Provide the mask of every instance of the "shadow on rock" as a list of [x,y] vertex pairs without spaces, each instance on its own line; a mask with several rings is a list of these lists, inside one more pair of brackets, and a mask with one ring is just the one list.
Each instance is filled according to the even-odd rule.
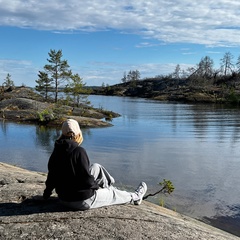
[[11,202],[5,203],[0,203],[0,207],[1,211],[0,212],[0,216],[7,216],[26,215],[38,213],[59,212],[71,211],[69,209],[61,205],[59,199],[56,197],[51,197],[51,198],[47,200],[43,200],[40,196],[32,196],[34,197],[23,199],[22,202],[18,203]]

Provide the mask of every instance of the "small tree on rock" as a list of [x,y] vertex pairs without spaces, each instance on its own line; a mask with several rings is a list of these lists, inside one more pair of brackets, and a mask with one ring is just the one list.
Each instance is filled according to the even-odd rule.
[[58,100],[58,96],[59,88],[60,84],[67,80],[71,77],[72,74],[68,64],[67,60],[62,60],[62,50],[57,50],[59,51],[53,50],[51,49],[49,53],[49,59],[46,60],[50,63],[44,66],[46,73],[50,75],[51,82],[53,83],[55,92],[55,102],[59,101]]
[[3,86],[7,87],[5,88],[14,87],[14,83],[12,79],[11,80],[11,75],[8,73],[5,79],[5,83],[4,81]]
[[38,84],[35,88],[37,92],[38,91],[46,100],[48,99],[48,95],[50,91],[51,87],[51,82],[53,82],[49,78],[47,73],[42,71],[39,71],[38,78],[38,80],[36,80],[37,85]]
[[79,75],[80,74],[75,74],[70,77],[69,82],[66,86],[64,90],[64,92],[68,95],[69,99],[73,100],[77,107],[78,105],[79,107],[80,103],[89,104],[88,100],[87,99],[89,92],[89,90],[83,87],[87,84],[83,83],[82,77],[81,79]]

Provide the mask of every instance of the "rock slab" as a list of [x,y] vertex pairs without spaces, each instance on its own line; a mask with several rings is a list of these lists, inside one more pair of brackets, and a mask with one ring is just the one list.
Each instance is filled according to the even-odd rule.
[[178,213],[145,201],[140,206],[130,205],[119,205],[84,211],[72,211],[61,206],[56,195],[51,197],[49,201],[44,201],[39,197],[42,193],[44,189],[44,183],[46,179],[46,174],[42,173],[29,171],[21,168],[3,163],[0,163],[0,239],[77,239],[102,239],[106,240],[115,239],[121,240],[128,239],[134,240],[139,239],[189,240],[187,239],[209,240],[213,239],[220,240],[236,240],[240,238]]

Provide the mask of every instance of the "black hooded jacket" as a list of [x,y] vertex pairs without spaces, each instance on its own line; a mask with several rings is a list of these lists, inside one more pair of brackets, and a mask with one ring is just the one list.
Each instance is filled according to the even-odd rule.
[[71,140],[67,139],[60,139],[55,142],[55,146],[53,152],[50,157],[48,164],[48,174],[46,182],[46,188],[44,192],[43,196],[46,200],[51,194],[54,188],[58,196],[61,200],[66,201],[81,201],[89,198],[94,195],[94,191],[99,188],[93,177],[90,173],[89,168],[89,159],[85,150],[75,142]]

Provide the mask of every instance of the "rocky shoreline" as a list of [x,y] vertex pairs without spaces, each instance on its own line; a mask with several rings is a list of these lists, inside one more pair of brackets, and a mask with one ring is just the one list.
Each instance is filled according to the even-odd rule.
[[40,197],[44,189],[44,185],[46,178],[46,174],[37,172],[30,171],[4,163],[0,163],[0,239],[82,239],[123,239],[160,239],[169,240],[180,239],[187,240],[192,239],[204,240],[208,239],[225,240],[235,240],[240,238],[191,218],[185,216],[178,213],[145,201],[140,206],[130,205],[124,205],[105,207],[97,209],[85,211],[71,211],[61,206],[56,195],[52,196],[49,201],[42,201]]
[[160,78],[152,78],[127,82],[105,87],[97,87],[93,88],[93,94],[105,95],[110,96],[123,96],[145,98],[163,101],[189,103],[227,104],[234,105],[239,105],[240,99],[240,82],[238,77],[232,78],[231,77],[217,80],[215,79],[193,79],[189,78],[185,79],[179,79],[159,77]]

